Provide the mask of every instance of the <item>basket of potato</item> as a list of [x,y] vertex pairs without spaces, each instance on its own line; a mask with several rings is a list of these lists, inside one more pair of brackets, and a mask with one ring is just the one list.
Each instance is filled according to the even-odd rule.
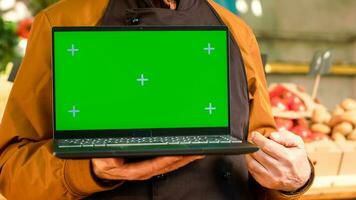
[[327,110],[323,105],[317,105],[314,110],[312,116],[312,120],[311,131],[321,133],[329,136],[336,141],[345,141],[346,139],[351,140],[356,140],[356,101],[352,99],[346,99],[341,102],[341,104],[337,106],[331,114]]

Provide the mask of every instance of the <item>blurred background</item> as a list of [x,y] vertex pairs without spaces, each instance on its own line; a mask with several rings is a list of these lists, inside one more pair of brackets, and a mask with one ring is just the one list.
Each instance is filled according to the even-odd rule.
[[[235,0],[215,0],[232,12],[239,16],[251,26],[259,43],[265,70],[269,85],[270,97],[276,122],[279,129],[287,129],[299,135],[304,139],[309,156],[316,167],[316,179],[311,190],[305,195],[304,199],[356,199],[356,69],[356,0]],[[58,0],[0,0],[0,119],[4,110],[8,96],[26,48],[27,41],[34,16],[40,11]]]

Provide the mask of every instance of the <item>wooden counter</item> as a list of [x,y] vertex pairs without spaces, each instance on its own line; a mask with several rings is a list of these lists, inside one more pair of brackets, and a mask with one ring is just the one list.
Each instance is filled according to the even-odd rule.
[[306,193],[302,199],[304,200],[308,200],[337,199],[356,199],[356,174],[354,175],[331,176],[323,176],[315,177],[315,180],[310,190]]

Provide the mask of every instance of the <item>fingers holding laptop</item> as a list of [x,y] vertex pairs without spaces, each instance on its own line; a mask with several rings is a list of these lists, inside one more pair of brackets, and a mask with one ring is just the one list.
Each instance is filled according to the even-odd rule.
[[146,160],[139,162],[129,163],[125,163],[124,158],[100,158],[92,159],[92,165],[94,174],[99,178],[103,179],[112,180],[146,180],[158,175],[167,173],[178,169],[196,160],[203,159],[205,156],[165,156],[161,157],[157,157],[152,159]]

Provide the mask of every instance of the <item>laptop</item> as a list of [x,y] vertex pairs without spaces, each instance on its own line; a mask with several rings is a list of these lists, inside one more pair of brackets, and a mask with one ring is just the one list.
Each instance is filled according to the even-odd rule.
[[63,158],[110,157],[129,157],[175,155],[239,154],[251,153],[259,149],[254,145],[231,136],[229,88],[229,62],[228,29],[224,26],[162,26],[134,27],[55,27],[52,30],[53,99],[54,155]]

